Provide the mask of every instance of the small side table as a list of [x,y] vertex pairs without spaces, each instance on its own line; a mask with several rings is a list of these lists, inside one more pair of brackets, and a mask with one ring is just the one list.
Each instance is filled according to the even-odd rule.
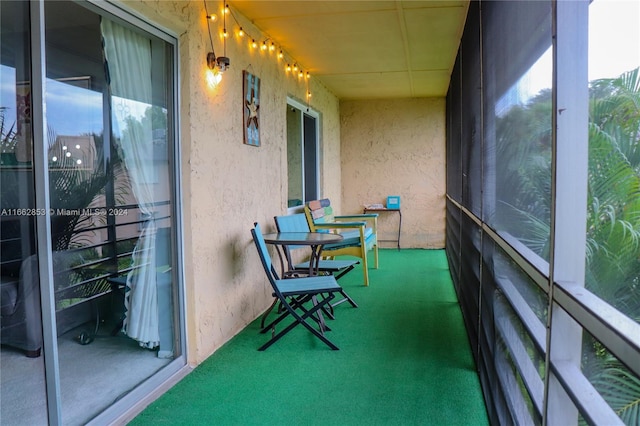
[[398,228],[397,239],[391,240],[378,240],[383,242],[397,242],[397,247],[400,251],[400,240],[401,232],[402,218],[402,214],[400,208],[394,209],[396,208],[369,208],[365,207],[363,211],[364,214],[371,213],[397,212],[399,216],[399,221]]

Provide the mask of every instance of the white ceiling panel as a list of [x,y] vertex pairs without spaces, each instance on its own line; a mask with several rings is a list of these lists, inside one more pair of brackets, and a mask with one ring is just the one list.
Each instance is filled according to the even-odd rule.
[[231,8],[243,14],[264,32],[270,36],[292,57],[337,96],[341,99],[363,99],[444,96],[459,44],[469,1],[321,1],[317,0],[297,1],[268,1],[237,1],[229,3]]

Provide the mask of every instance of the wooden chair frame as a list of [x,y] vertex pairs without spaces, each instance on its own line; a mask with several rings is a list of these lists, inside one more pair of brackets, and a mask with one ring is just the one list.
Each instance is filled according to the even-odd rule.
[[[328,199],[322,200],[315,200],[306,204],[304,209],[308,224],[312,232],[331,232],[340,233],[345,236],[345,243],[327,245],[323,250],[323,258],[329,258],[333,259],[336,256],[345,255],[354,256],[360,258],[363,266],[364,283],[365,287],[369,285],[368,263],[367,254],[368,250],[373,250],[374,254],[374,266],[377,270],[379,265],[377,238],[377,222],[378,214],[334,215],[329,215],[324,218],[325,222],[316,220],[310,204],[314,203],[321,203],[325,205],[323,209],[331,205]],[[354,244],[351,242],[352,238],[346,238],[346,234],[352,236],[357,235],[359,238],[359,243]],[[368,236],[368,227],[372,233]]]

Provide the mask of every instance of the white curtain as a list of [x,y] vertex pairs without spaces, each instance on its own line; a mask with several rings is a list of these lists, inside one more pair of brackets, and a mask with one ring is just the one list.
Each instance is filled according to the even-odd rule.
[[150,120],[141,120],[140,112],[145,106],[150,108],[152,101],[151,72],[151,44],[149,39],[106,19],[102,19],[101,28],[104,44],[104,50],[110,84],[113,125],[120,129],[120,149],[133,191],[141,212],[147,219],[142,225],[142,231],[133,253],[133,270],[128,274],[125,298],[126,316],[124,322],[124,331],[130,337],[136,340],[144,347],[153,348],[159,345],[157,286],[156,279],[155,244],[156,227],[153,217],[153,206],[154,196],[152,183],[154,179],[152,129]]

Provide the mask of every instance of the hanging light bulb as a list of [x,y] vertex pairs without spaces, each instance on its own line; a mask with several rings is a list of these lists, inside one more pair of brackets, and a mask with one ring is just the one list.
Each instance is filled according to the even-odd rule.
[[263,43],[261,47],[262,50],[267,50],[267,46],[266,41],[267,40],[263,41]]
[[310,91],[307,91],[307,98],[310,98],[312,95]]
[[212,68],[214,69],[208,69],[206,73],[206,81],[209,87],[211,88],[215,88],[220,82],[222,78],[222,76],[217,67]]
[[227,5],[229,4],[225,5],[224,12],[225,14],[229,14],[230,12],[229,5]]
[[243,37],[245,33],[244,32],[242,27],[240,27],[238,32],[238,36],[241,37]]
[[298,74],[298,77],[301,78],[302,78],[304,74],[303,73],[301,69]]
[[290,72],[291,70],[291,65],[289,64],[287,64],[286,69],[287,72]]
[[274,50],[275,52],[275,43],[274,45],[273,41],[269,47],[269,50],[273,52]]
[[310,74],[308,71],[306,74],[306,79],[309,79],[310,78]]
[[216,57],[214,52],[209,52],[207,55],[207,66],[208,68],[205,75],[205,79],[209,87],[213,88],[217,86],[220,82],[222,77],[221,73],[229,67],[229,59],[225,57]]
[[[226,40],[229,35],[226,26],[226,13],[228,13],[228,5],[222,10],[223,16],[223,30],[222,35],[224,43],[224,52],[222,56],[216,57],[214,50],[213,41],[211,37],[211,30],[209,20],[213,21],[217,20],[217,16],[214,14],[209,14],[207,9],[206,0],[205,0],[204,5],[207,18],[208,19],[207,24],[208,33],[211,44],[211,51],[208,52],[206,58],[206,62],[208,69],[205,74],[205,81],[211,86],[217,85],[221,80],[221,73],[228,69],[230,65],[230,61],[228,57],[226,57]],[[79,149],[79,145],[75,147]]]
[[293,67],[293,71],[296,72],[298,71],[298,68],[297,63],[294,63]]
[[281,59],[284,57],[283,51],[281,49],[278,54],[278,58]]
[[257,48],[257,43],[254,38],[253,40],[252,38],[252,42],[251,46],[254,48]]

